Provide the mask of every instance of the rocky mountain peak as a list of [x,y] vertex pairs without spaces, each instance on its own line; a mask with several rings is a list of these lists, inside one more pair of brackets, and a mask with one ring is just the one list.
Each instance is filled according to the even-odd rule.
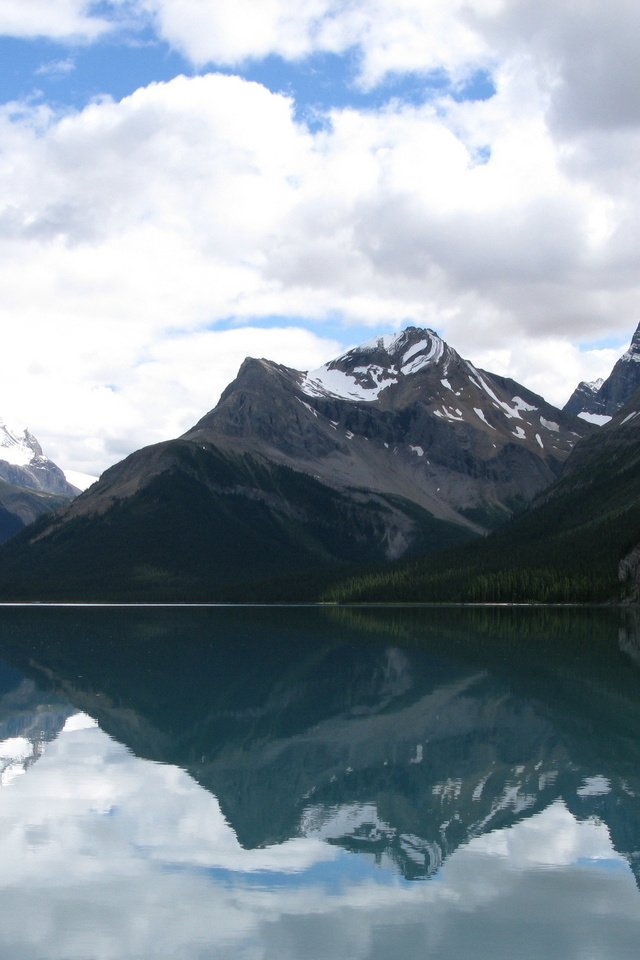
[[303,374],[300,385],[304,393],[313,397],[329,397],[366,402],[376,400],[383,390],[429,367],[443,367],[442,376],[446,376],[446,370],[449,359],[458,355],[432,330],[410,326],[398,333],[379,336],[350,350],[316,370]]
[[413,358],[419,356],[437,362],[443,354],[446,344],[433,329],[410,326],[397,333],[378,336],[354,348],[331,363],[336,365],[342,360],[377,362],[384,366],[392,365],[401,368],[408,365]]
[[565,412],[578,416],[587,421],[601,425],[605,424],[621,410],[640,386],[640,323],[632,338],[629,348],[615,364],[610,374],[604,381],[600,380],[592,383],[581,382],[567,402],[564,408]]
[[77,494],[78,490],[66,481],[63,471],[44,454],[41,445],[32,433],[26,428],[8,424],[4,419],[0,417],[0,479],[17,486],[44,493],[61,495],[71,497]]
[[42,450],[38,442],[28,429],[9,425],[4,419],[0,418],[0,459],[9,463],[23,466],[29,464],[37,457],[42,457]]
[[633,361],[640,362],[640,322],[633,336],[631,342],[630,347],[622,357],[621,361]]

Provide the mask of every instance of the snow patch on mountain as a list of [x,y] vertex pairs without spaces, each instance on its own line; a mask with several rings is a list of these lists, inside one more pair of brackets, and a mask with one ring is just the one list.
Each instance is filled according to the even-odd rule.
[[541,416],[540,421],[541,426],[550,431],[555,432],[559,432],[560,428],[556,422],[546,420],[545,418]]
[[405,330],[397,333],[377,336],[348,352],[351,353],[363,353],[368,351],[381,350],[391,353],[396,349],[397,345],[405,336]]
[[[408,377],[441,360],[445,352],[445,344],[435,332],[430,330],[420,331],[411,328],[398,334],[380,336],[349,351],[337,359],[317,369],[303,374],[300,385],[303,392],[312,397],[330,397],[362,402],[374,402],[383,390],[398,382],[401,377]],[[371,353],[376,354],[375,360],[387,358],[389,363],[362,364],[362,360]],[[412,338],[419,334],[420,338],[412,343]]]
[[[406,375],[410,375],[432,363],[438,363],[442,357],[444,352],[444,343],[436,334],[431,332],[430,340],[422,340],[405,353],[403,359],[402,372]],[[416,355],[423,353],[420,357]]]
[[484,391],[490,398],[496,406],[501,407],[508,419],[521,419],[521,412],[527,411],[529,412],[534,411],[538,408],[529,404],[518,396],[512,398],[512,405],[500,400],[493,390],[489,386],[480,374],[478,370],[469,363],[467,364],[473,375],[469,375],[469,380],[479,389]]
[[600,414],[596,414],[583,411],[577,414],[579,418],[587,422],[601,426],[609,422],[612,418],[611,416]]
[[492,429],[496,428],[489,424],[483,411],[481,408],[474,408],[474,411],[479,418],[488,426]]
[[635,418],[640,414],[636,411],[633,411],[627,415],[622,421],[622,425],[623,425]]
[[324,366],[315,371],[307,372],[301,384],[301,388],[306,395],[314,397],[330,396],[341,399],[370,402],[376,400],[382,390],[389,386],[390,380],[383,383],[377,382],[369,386],[359,383],[353,374]]

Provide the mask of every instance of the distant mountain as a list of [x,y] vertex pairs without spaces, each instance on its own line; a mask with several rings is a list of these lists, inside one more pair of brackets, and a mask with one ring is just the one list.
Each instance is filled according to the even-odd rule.
[[581,382],[565,405],[564,411],[582,418],[592,423],[601,424],[605,423],[613,417],[628,403],[632,396],[640,387],[640,323],[634,334],[629,348],[615,364],[609,376],[604,380],[598,380],[592,383]]
[[11,427],[0,418],[0,542],[7,539],[40,516],[51,512],[66,504],[80,491],[68,482],[63,471],[44,454],[38,441],[27,429]]
[[449,551],[434,562],[427,560],[402,565],[345,583],[330,594],[332,599],[348,600],[569,601],[640,600],[640,388],[609,423],[579,442],[568,459],[557,482],[539,495],[525,511],[483,541],[468,545],[464,551]]
[[577,440],[595,428],[555,408],[516,382],[482,371],[463,359],[433,331],[410,327],[398,334],[374,339],[312,372],[300,372],[266,360],[247,359],[215,408],[179,439],[142,449],[104,473],[99,482],[53,519],[40,522],[0,555],[0,586],[4,595],[134,598],[216,598],[233,595],[248,598],[246,584],[286,576],[286,590],[292,590],[292,576],[332,574],[342,565],[363,565],[433,551],[486,533],[521,508],[555,479]]

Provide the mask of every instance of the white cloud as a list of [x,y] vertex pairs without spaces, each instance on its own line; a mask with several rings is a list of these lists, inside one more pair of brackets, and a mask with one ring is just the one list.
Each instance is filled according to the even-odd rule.
[[[0,0],[0,34],[23,38],[46,37],[53,39],[68,39],[72,38],[92,40],[105,32],[110,26],[104,18],[92,14],[92,8],[96,4],[90,0],[13,0]],[[116,5],[119,0],[112,0],[111,5]]]
[[608,376],[614,364],[627,347],[627,343],[621,343],[619,348],[610,348],[583,350],[565,340],[550,336],[539,341],[522,339],[511,343],[510,347],[484,350],[480,347],[474,353],[474,359],[478,366],[498,374],[511,377],[557,405],[562,406],[569,394],[582,379],[591,382],[599,378]]
[[[240,78],[214,74],[150,85],[118,103],[105,99],[60,117],[44,107],[7,104],[0,111],[0,314],[6,334],[0,362],[2,412],[28,424],[62,466],[94,474],[136,447],[183,432],[210,407],[244,355],[256,352],[300,368],[316,366],[342,345],[322,334],[327,317],[344,317],[344,345],[351,342],[349,323],[396,327],[407,322],[436,326],[462,354],[478,362],[499,350],[509,373],[558,402],[566,400],[578,380],[608,373],[609,353],[584,354],[566,343],[615,335],[624,343],[637,323],[640,285],[636,271],[640,188],[632,183],[624,194],[602,165],[595,170],[558,146],[548,123],[549,95],[525,60],[513,60],[496,71],[497,95],[488,101],[457,103],[447,97],[420,107],[394,103],[379,111],[334,110],[327,128],[313,132],[295,119],[291,100]],[[215,332],[216,325],[231,318],[239,325],[235,331]],[[276,316],[271,332],[254,321]],[[491,148],[488,163],[478,160],[483,146]]]
[[357,48],[361,57],[360,82],[366,87],[374,86],[392,72],[445,70],[455,77],[488,58],[487,46],[469,18],[470,12],[492,12],[499,4],[499,0],[374,0],[304,0],[294,5],[283,0],[140,0],[141,7],[154,15],[159,33],[193,62],[232,65],[273,54],[295,61],[316,52],[342,53]]
[[640,79],[640,65],[634,40],[640,29],[640,9],[634,0],[611,0],[606,5],[596,0],[566,0],[561,4],[548,0],[506,0],[493,17],[480,17],[477,26],[498,57],[503,59],[511,56],[515,49],[526,50],[531,58],[532,66],[547,83],[551,97],[551,114],[555,126],[566,132],[602,127],[608,130],[640,124],[640,106],[635,95]]
[[75,61],[70,57],[59,60],[48,61],[42,64],[35,72],[37,76],[44,76],[50,79],[56,80],[61,79],[74,71],[76,67]]

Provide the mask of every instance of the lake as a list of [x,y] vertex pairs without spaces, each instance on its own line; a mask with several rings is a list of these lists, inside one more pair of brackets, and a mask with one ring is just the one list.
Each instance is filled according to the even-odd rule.
[[0,611],[0,957],[15,960],[385,960],[488,958],[492,960],[624,960],[638,957],[640,924],[640,616],[632,610],[525,608],[88,608],[2,607]]

